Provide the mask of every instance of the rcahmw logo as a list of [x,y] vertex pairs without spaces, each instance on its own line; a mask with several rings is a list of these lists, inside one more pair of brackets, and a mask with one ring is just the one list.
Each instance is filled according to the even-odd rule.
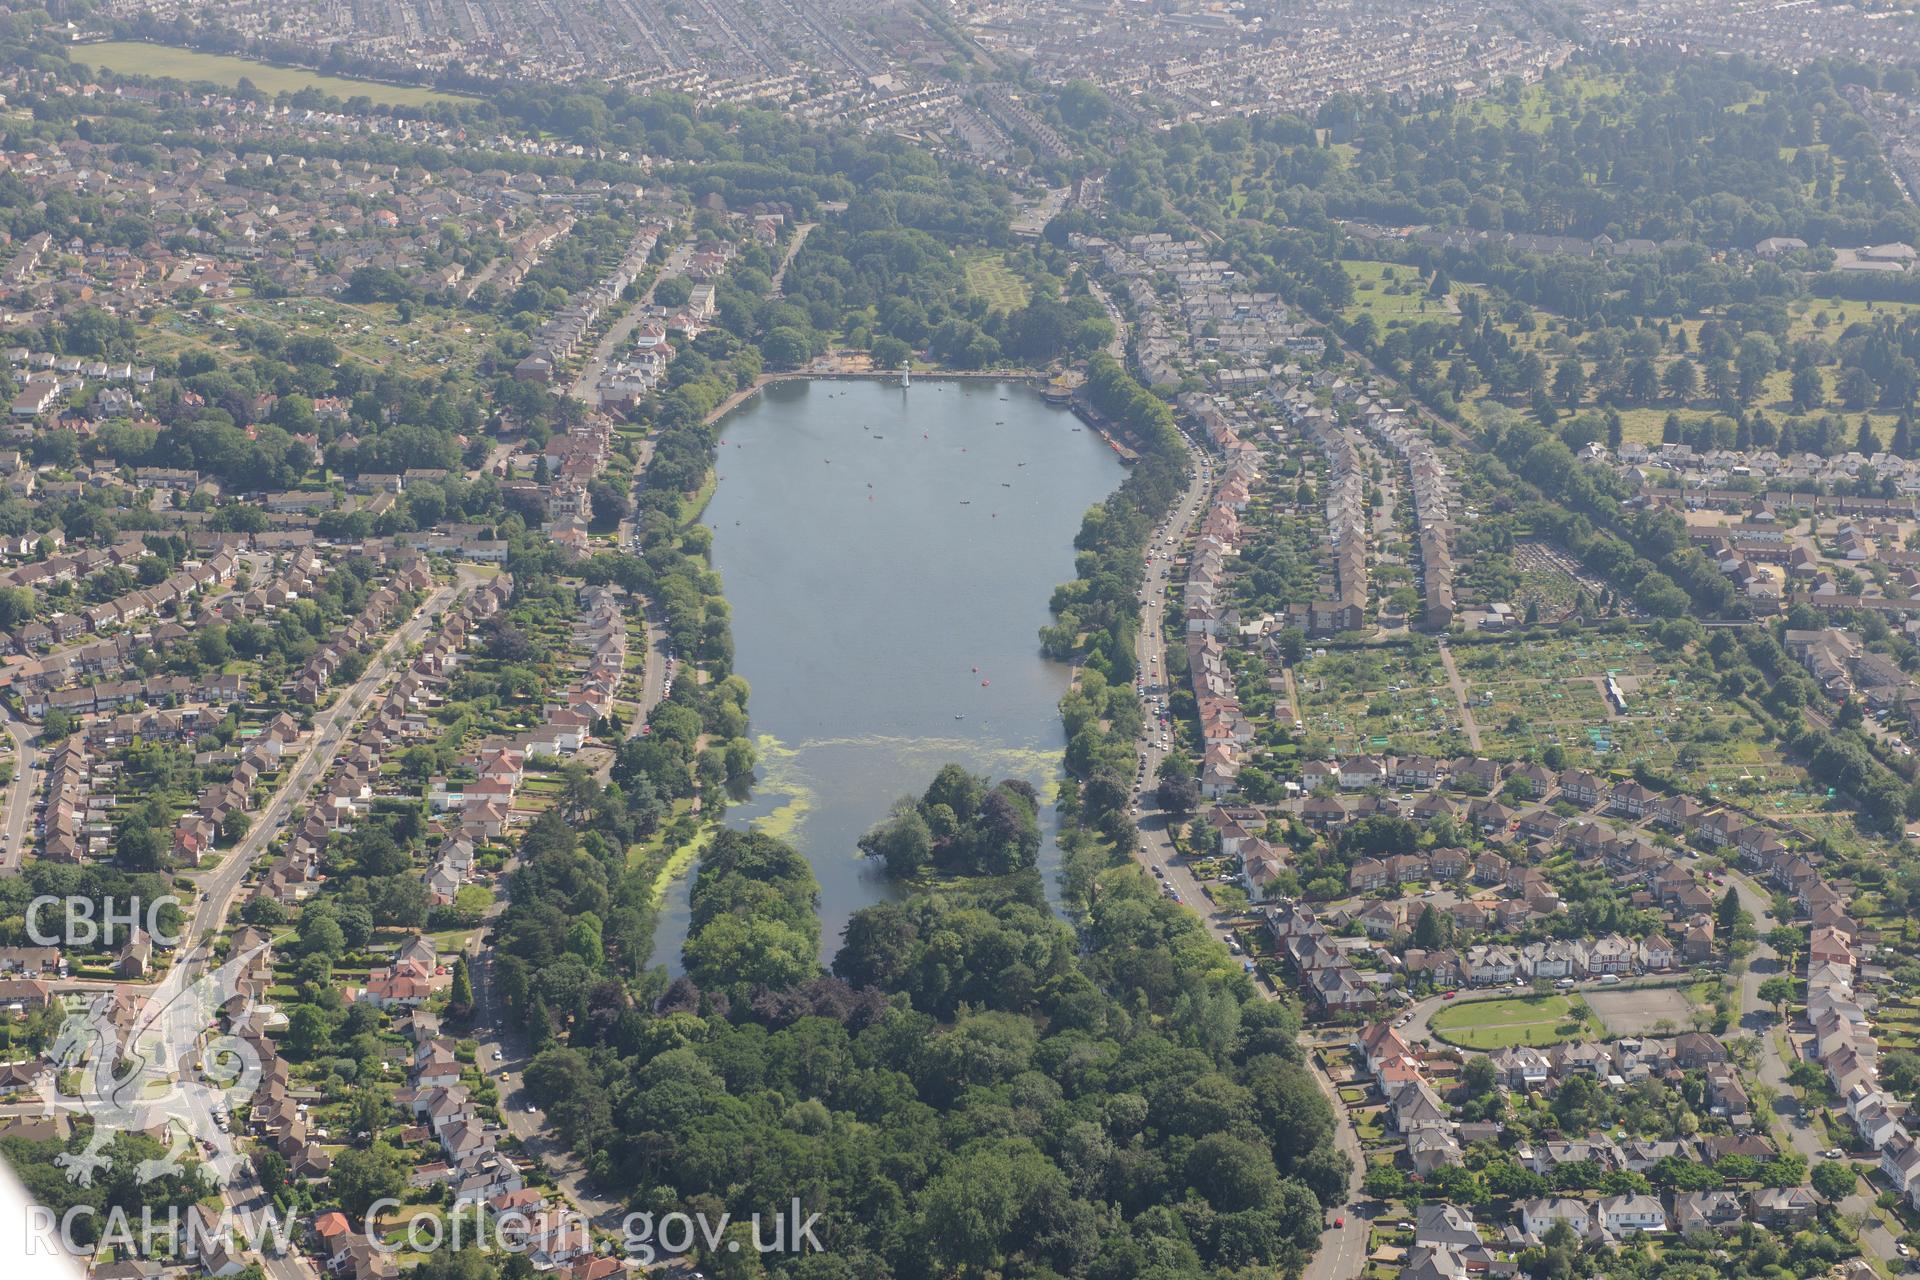
[[[240,1026],[253,1011],[242,981],[266,945],[235,953],[215,970],[206,944],[178,957],[162,981],[151,988],[130,987],[91,998],[83,1008],[70,1011],[47,1054],[56,1070],[42,1075],[38,1092],[45,1114],[74,1113],[93,1122],[84,1149],[58,1154],[54,1161],[74,1183],[89,1185],[98,1171],[112,1163],[108,1151],[116,1134],[127,1132],[161,1133],[167,1148],[161,1156],[140,1161],[133,1172],[141,1185],[182,1169],[184,1159],[206,1153],[205,1165],[218,1185],[232,1182],[244,1162],[224,1122],[234,1104],[251,1097],[261,1077],[260,1052],[243,1037],[218,1032],[223,1010]],[[71,1074],[80,1081],[77,1093],[61,1093],[58,1082]],[[136,1000],[129,1020],[115,1017],[120,999]]]
[[[216,1214],[196,1212],[183,1213],[174,1205],[157,1214],[151,1206],[141,1207],[136,1230],[134,1218],[121,1206],[110,1206],[104,1211],[92,1205],[75,1204],[59,1215],[52,1209],[38,1204],[27,1206],[26,1256],[88,1256],[110,1248],[116,1257],[207,1256],[211,1250],[225,1247],[236,1234],[252,1252],[283,1256],[292,1241],[294,1218],[291,1213],[281,1217],[268,1208],[257,1213],[222,1209]],[[82,1230],[89,1223],[97,1225],[96,1232]]]

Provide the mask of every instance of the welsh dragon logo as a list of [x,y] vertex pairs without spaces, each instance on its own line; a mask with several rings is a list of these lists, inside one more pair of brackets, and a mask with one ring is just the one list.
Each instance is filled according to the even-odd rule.
[[[50,1116],[64,1112],[89,1118],[93,1126],[84,1149],[54,1158],[71,1181],[85,1187],[109,1160],[106,1150],[116,1134],[131,1131],[165,1133],[166,1154],[139,1162],[135,1172],[140,1184],[180,1171],[185,1157],[202,1156],[218,1185],[233,1181],[245,1159],[216,1120],[216,1111],[252,1096],[262,1074],[259,1053],[246,1039],[219,1031],[219,1016],[228,1002],[242,993],[241,980],[264,945],[233,956],[217,969],[209,969],[210,955],[204,944],[177,960],[161,982],[150,988],[123,988],[121,995],[138,1000],[122,1039],[114,1013],[117,995],[105,992],[89,999],[84,1009],[71,1011],[48,1053],[55,1070],[42,1077],[38,1092]],[[80,1089],[71,1095],[60,1090],[61,1075],[80,1072]],[[239,1012],[242,1018],[254,1008],[249,998]]]

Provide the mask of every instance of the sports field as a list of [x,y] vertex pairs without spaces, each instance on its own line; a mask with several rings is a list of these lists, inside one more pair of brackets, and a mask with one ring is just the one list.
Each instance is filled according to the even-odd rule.
[[438,102],[478,101],[470,97],[422,87],[400,86],[323,74],[299,68],[283,67],[245,58],[213,54],[141,42],[117,41],[75,46],[70,53],[74,62],[123,75],[162,77],[236,87],[243,78],[268,95],[313,88],[342,99],[365,97],[380,105],[423,106]]
[[1583,1003],[1559,994],[1459,1002],[1434,1013],[1429,1024],[1437,1038],[1460,1047],[1485,1051],[1523,1045],[1539,1047],[1601,1032]]

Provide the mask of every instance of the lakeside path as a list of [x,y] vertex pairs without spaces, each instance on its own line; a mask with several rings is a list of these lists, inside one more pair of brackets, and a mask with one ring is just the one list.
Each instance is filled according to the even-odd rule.
[[[800,381],[895,381],[898,375],[896,371],[845,368],[838,363],[839,357],[822,357],[806,369],[759,374],[751,385],[733,392],[703,418],[705,424],[712,425],[743,405],[768,386],[778,383]],[[1047,371],[1027,368],[1020,369],[915,371],[916,378],[926,381],[1040,382],[1048,377]]]

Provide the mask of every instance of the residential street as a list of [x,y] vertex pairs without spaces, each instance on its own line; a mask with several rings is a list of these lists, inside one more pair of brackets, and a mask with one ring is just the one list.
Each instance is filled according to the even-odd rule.
[[[1741,978],[1740,1022],[1760,1038],[1759,1080],[1773,1092],[1776,1116],[1793,1149],[1808,1159],[1810,1167],[1823,1161],[1820,1152],[1827,1147],[1824,1135],[1800,1109],[1788,1078],[1789,1064],[1779,1048],[1776,1032],[1780,1030],[1772,1011],[1758,995],[1760,983],[1783,970],[1779,955],[1763,939],[1778,923],[1771,911],[1771,896],[1745,873],[1729,869],[1725,876],[1736,891],[1743,908],[1753,916],[1761,938],[1750,955],[1747,969]],[[1839,1204],[1840,1213],[1866,1221],[1860,1243],[1897,1272],[1906,1268],[1907,1261],[1898,1255],[1896,1236],[1885,1228],[1873,1203],[1879,1187],[1863,1181],[1853,1194]]]
[[683,273],[692,251],[690,245],[682,244],[671,250],[667,259],[644,294],[633,302],[597,345],[568,392],[573,397],[596,407],[600,402],[598,383],[603,373],[616,354],[623,351],[633,332],[645,317],[653,302],[653,290],[660,280]]
[[[1198,518],[1211,486],[1210,462],[1202,452],[1190,451],[1194,469],[1188,490],[1149,548],[1136,659],[1147,688],[1148,704],[1166,697],[1166,653],[1162,624],[1170,590],[1175,588],[1171,564],[1179,543]],[[1364,1271],[1369,1223],[1357,1212],[1364,1161],[1357,1134],[1333,1084],[1310,1058],[1312,1074],[1334,1110],[1336,1147],[1350,1158],[1351,1177],[1343,1208],[1329,1215],[1318,1249],[1304,1274],[1304,1280],[1351,1280]],[[1140,746],[1147,762],[1137,813],[1141,844],[1135,855],[1152,871],[1157,868],[1185,905],[1199,913],[1208,930],[1223,942],[1229,937],[1228,918],[1213,910],[1188,868],[1177,863],[1168,827],[1169,815],[1159,808],[1154,794],[1158,764],[1179,747],[1171,735],[1167,749],[1160,746],[1159,719],[1149,710],[1147,734]],[[1262,981],[1255,985],[1269,1000],[1279,994]],[[1162,541],[1170,535],[1175,543],[1171,548]],[[1331,1226],[1337,1216],[1345,1225]]]
[[462,565],[455,583],[438,587],[388,639],[357,681],[340,692],[333,705],[315,717],[313,730],[289,776],[264,807],[255,814],[248,834],[224,855],[219,865],[198,881],[201,897],[182,945],[189,950],[207,941],[222,925],[239,888],[253,864],[276,835],[283,820],[325,775],[354,722],[370,703],[376,690],[397,674],[397,659],[422,639],[434,615],[447,607],[461,590],[480,580],[479,575]]
[[3,841],[0,845],[0,875],[15,875],[21,868],[34,809],[37,755],[33,744],[36,736],[28,725],[14,717],[10,711],[0,706],[0,725],[12,741],[14,773],[7,792]]
[[475,994],[476,1060],[495,1081],[506,1127],[554,1178],[567,1199],[585,1215],[601,1227],[617,1228],[626,1208],[624,1202],[602,1198],[588,1189],[588,1175],[580,1161],[548,1128],[544,1116],[530,1110],[531,1102],[524,1089],[524,1070],[529,1057],[523,1034],[503,1028],[503,1004],[498,1000],[491,981],[491,952],[480,944],[503,903],[498,902],[481,929],[475,931],[468,949],[470,975]]

